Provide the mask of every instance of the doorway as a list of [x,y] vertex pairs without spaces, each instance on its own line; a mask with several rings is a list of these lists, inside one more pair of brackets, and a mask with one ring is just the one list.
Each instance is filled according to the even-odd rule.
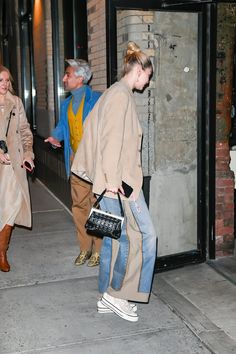
[[212,197],[214,193],[214,184],[210,176],[208,162],[213,151],[209,148],[210,131],[213,129],[209,123],[209,105],[214,101],[214,97],[209,95],[209,82],[213,79],[209,73],[207,85],[205,79],[207,71],[206,52],[209,45],[206,28],[206,20],[209,9],[203,5],[179,6],[167,4],[161,1],[154,2],[148,1],[137,1],[131,6],[121,1],[107,0],[107,24],[108,46],[107,52],[108,70],[108,84],[113,83],[119,77],[122,60],[128,41],[134,41],[145,51],[150,55],[154,65],[154,74],[150,85],[143,94],[135,93],[141,123],[144,135],[142,156],[144,176],[144,189],[158,237],[158,257],[155,270],[159,271],[190,263],[201,262],[206,259],[207,244],[214,241],[214,236],[212,232],[212,222],[213,218]]

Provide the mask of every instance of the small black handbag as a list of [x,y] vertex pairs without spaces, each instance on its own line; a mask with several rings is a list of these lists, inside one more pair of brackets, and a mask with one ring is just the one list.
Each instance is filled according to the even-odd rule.
[[118,194],[118,200],[119,200],[121,216],[115,215],[98,209],[99,204],[103,197],[106,192],[105,189],[94,204],[91,210],[87,222],[86,220],[85,228],[89,234],[94,235],[98,237],[102,237],[106,236],[117,240],[120,238],[121,234],[122,225],[124,220],[124,213],[119,193]]

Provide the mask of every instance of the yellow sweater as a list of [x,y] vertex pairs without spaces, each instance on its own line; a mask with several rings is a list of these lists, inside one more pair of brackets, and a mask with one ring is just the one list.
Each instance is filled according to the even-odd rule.
[[84,100],[84,96],[82,100],[76,115],[74,113],[72,107],[72,99],[70,102],[68,109],[68,118],[70,133],[70,141],[73,152],[75,153],[82,138],[83,130],[83,125],[82,118],[83,114]]

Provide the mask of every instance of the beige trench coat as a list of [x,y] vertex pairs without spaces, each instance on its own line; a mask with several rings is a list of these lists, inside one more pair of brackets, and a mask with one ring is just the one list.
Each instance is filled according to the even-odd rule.
[[[105,188],[114,187],[121,187],[122,180],[133,188],[135,197],[138,197],[142,186],[143,178],[141,163],[141,153],[142,131],[139,122],[132,90],[127,85],[122,78],[121,80],[110,87],[100,98],[87,118],[85,123],[83,137],[75,156],[72,166],[72,172],[84,179],[93,183],[93,193],[100,194]],[[114,198],[114,194],[106,195]]]
[[[15,223],[22,226],[31,227],[31,208],[28,185],[26,170],[21,167],[24,158],[29,158],[34,159],[34,156],[32,148],[33,144],[33,137],[25,112],[21,99],[19,97],[15,96],[8,92],[6,96],[4,116],[6,123],[12,110],[12,112],[7,139],[5,136],[6,125],[0,131],[0,140],[6,140],[7,145],[12,167],[23,196],[23,200],[20,211],[16,218]],[[4,190],[5,186],[3,175],[5,166],[0,163],[0,188]],[[6,192],[11,194],[11,189]]]

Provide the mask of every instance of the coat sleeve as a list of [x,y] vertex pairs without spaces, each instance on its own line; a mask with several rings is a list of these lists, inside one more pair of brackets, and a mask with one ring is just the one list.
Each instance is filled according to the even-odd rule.
[[129,101],[127,94],[122,91],[118,91],[112,95],[112,97],[106,99],[110,100],[105,104],[101,119],[101,153],[102,167],[106,183],[106,188],[115,187],[120,188],[122,181],[122,151],[124,136],[126,114]]
[[30,126],[28,122],[23,104],[20,98],[19,99],[19,130],[21,138],[21,140],[23,148],[23,158],[27,158],[34,159],[33,146],[33,135],[30,129]]
[[65,140],[64,139],[64,133],[66,129],[66,124],[69,124],[66,121],[67,117],[64,113],[65,109],[63,105],[64,104],[61,104],[60,111],[60,117],[58,122],[56,126],[53,130],[51,135],[56,139],[59,141]]

